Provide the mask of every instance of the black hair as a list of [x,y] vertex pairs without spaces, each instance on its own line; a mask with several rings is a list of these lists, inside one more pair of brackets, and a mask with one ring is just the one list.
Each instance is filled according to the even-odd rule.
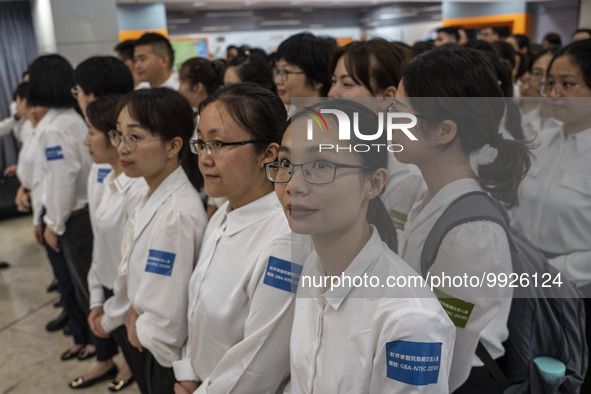
[[100,97],[88,104],[86,111],[86,116],[89,123],[96,129],[106,135],[109,131],[117,128],[117,122],[116,109],[119,101],[123,95],[119,94],[113,94]]
[[532,72],[532,70],[534,63],[544,56],[549,55],[555,56],[560,50],[561,47],[556,46],[553,46],[543,49],[534,56],[531,61],[528,71]]
[[590,39],[591,37],[591,29],[587,28],[579,28],[581,29],[577,29],[572,33],[571,38],[574,37],[575,34],[579,33],[583,33],[583,32],[588,34]]
[[274,58],[278,61],[282,59],[301,68],[306,76],[306,83],[311,86],[315,82],[323,83],[320,93],[321,96],[326,96],[331,86],[331,76],[328,70],[328,66],[331,54],[337,46],[335,39],[328,37],[319,37],[307,32],[303,32],[292,36],[282,42],[279,46]]
[[413,55],[413,57],[417,56],[434,48],[434,40],[427,40],[425,41],[419,41],[415,43],[412,47]]
[[276,87],[274,82],[272,69],[265,55],[263,57],[258,51],[252,50],[248,50],[249,55],[240,55],[235,57],[228,63],[228,67],[236,67],[236,72],[241,82],[251,82],[263,87],[275,93],[276,93]]
[[[361,104],[347,99],[339,98],[321,102],[311,106],[312,109],[319,111],[324,108],[337,109],[345,113],[349,119],[354,119],[358,115],[358,124],[360,129],[374,132],[378,129],[379,119],[380,115]],[[377,196],[369,201],[368,209],[366,215],[368,222],[376,227],[382,240],[396,253],[397,237],[395,228],[389,214],[380,197]],[[366,152],[354,152],[359,158],[362,165],[371,169],[367,171],[374,172],[381,168],[388,170],[388,152],[384,149],[379,149]],[[286,128],[299,118],[306,115],[307,111],[304,110],[296,113],[288,120]],[[355,133],[351,133],[351,146],[358,144],[363,144],[368,142],[360,139]],[[376,144],[387,144],[387,138],[386,133],[382,133],[380,137],[372,142]],[[336,115],[326,113],[325,117],[336,119]],[[382,190],[382,193],[385,189],[385,184]]]
[[543,41],[546,41],[549,45],[554,46],[561,46],[562,44],[562,40],[559,34],[555,32],[551,32],[547,34],[543,37]]
[[174,63],[174,52],[170,43],[168,39],[162,35],[157,33],[146,33],[135,41],[135,47],[145,45],[150,45],[153,53],[159,56],[168,56],[169,62],[169,68],[172,68]]
[[333,53],[330,60],[329,67],[330,74],[332,75],[340,58],[344,57],[345,67],[349,75],[356,83],[364,86],[371,94],[375,96],[380,92],[390,86],[398,87],[402,74],[402,69],[404,65],[410,58],[409,54],[398,45],[377,37],[368,41],[356,41],[336,49]]
[[112,56],[95,56],[87,59],[80,63],[76,68],[74,74],[76,83],[80,86],[85,94],[92,94],[96,97],[99,97],[111,94],[124,94],[134,90],[134,84],[132,75],[128,67],[120,60]]
[[117,118],[123,109],[127,108],[129,115],[143,127],[167,141],[177,137],[182,138],[182,147],[179,153],[179,161],[195,189],[199,191],[203,185],[203,177],[198,168],[197,157],[190,152],[189,142],[195,129],[195,122],[193,110],[186,98],[176,91],[168,88],[152,88],[136,90],[123,96],[119,101],[115,112]]
[[17,86],[13,94],[13,100],[16,101],[18,97],[20,100],[25,99],[29,100],[29,82],[23,82],[18,85]]
[[564,56],[568,56],[570,60],[578,66],[583,76],[586,86],[591,89],[591,39],[582,40],[576,41],[560,49],[555,55],[549,64],[548,69],[548,74],[556,58]]
[[56,54],[39,56],[29,67],[30,77],[30,98],[29,103],[33,106],[41,106],[55,108],[77,108],[77,100],[72,96],[71,89],[75,86],[74,79],[74,71],[71,65],[63,56]]
[[506,62],[503,61],[500,56],[494,45],[484,40],[472,40],[465,44],[465,47],[477,50],[484,53],[488,58],[494,70],[497,80],[500,84],[501,89],[505,97],[513,97],[513,86],[511,69],[509,67]]
[[493,29],[498,35],[500,40],[501,39],[502,40],[510,36],[511,35],[511,31],[509,27],[505,26],[501,26],[497,27],[493,27]]
[[135,40],[126,40],[121,42],[114,47],[114,51],[119,54],[119,55],[123,61],[125,61],[129,60],[133,61],[134,57]]
[[238,124],[259,143],[254,144],[258,153],[265,151],[270,143],[281,143],[287,114],[284,104],[278,96],[267,89],[253,83],[238,83],[221,88],[202,102],[199,109],[200,114],[209,104],[219,102],[223,105],[234,121]]
[[448,26],[450,27],[444,27],[437,29],[437,33],[439,33],[441,32],[454,37],[454,38],[457,43],[460,39],[459,31],[458,27],[454,27]]
[[511,70],[516,67],[515,50],[512,45],[505,41],[495,41],[493,44],[494,47],[502,61],[506,62],[507,65]]
[[530,40],[526,35],[520,34],[514,34],[513,36],[515,39],[517,43],[519,49],[525,48],[529,48],[530,44]]
[[[480,187],[509,207],[518,205],[518,187],[530,166],[530,153],[524,141],[502,139],[498,141],[499,125],[505,111],[505,104],[501,98],[503,94],[498,85],[496,76],[487,57],[482,52],[466,47],[450,47],[444,46],[425,53],[413,59],[406,68],[403,79],[411,106],[421,112],[430,114],[425,123],[435,125],[448,118],[457,124],[457,137],[464,152],[470,153],[479,149],[487,144],[498,147],[498,155],[493,163],[479,166],[478,170]],[[447,98],[451,97],[464,98],[473,97],[482,99],[462,100],[437,99],[440,97]]]
[[194,86],[199,83],[202,83],[206,89],[207,95],[211,95],[221,85],[221,78],[225,65],[223,62],[217,61],[212,61],[202,58],[197,57],[186,60],[179,69],[179,76],[180,80],[188,82],[190,86]]

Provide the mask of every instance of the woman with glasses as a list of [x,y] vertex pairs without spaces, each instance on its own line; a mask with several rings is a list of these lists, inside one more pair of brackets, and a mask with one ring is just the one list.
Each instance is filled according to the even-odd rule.
[[[189,278],[195,264],[207,221],[203,205],[198,193],[202,181],[192,162],[188,144],[195,126],[193,112],[187,100],[177,92],[166,88],[155,88],[135,91],[124,96],[117,105],[117,129],[110,132],[110,138],[117,147],[120,167],[128,178],[143,178],[148,187],[129,196],[127,203],[132,210],[123,235],[121,260],[115,285],[115,296],[108,300],[105,308],[115,312],[110,315],[104,314],[97,326],[99,331],[111,332],[125,322],[129,342],[140,351],[142,357],[128,358],[137,380],[142,377],[134,372],[144,368],[145,383],[139,387],[150,393],[168,393],[173,391],[174,381],[172,363],[181,358],[181,351],[187,332],[186,314]],[[126,294],[130,306],[128,311],[124,311],[124,301],[117,293]],[[112,298],[114,304],[107,306]]]
[[[326,115],[327,129],[312,125],[313,139],[306,138],[308,110],[292,115],[282,141],[277,161],[266,164],[268,178],[275,183],[275,189],[293,233],[311,235],[315,250],[306,260],[298,289],[290,347],[291,393],[326,393],[330,392],[359,393],[410,392],[448,393],[448,378],[454,339],[454,327],[432,292],[418,285],[387,285],[387,278],[406,278],[420,276],[391,250],[395,230],[378,196],[386,183],[388,154],[384,149],[358,153],[342,150],[319,151],[319,144],[327,145],[342,142],[337,135],[339,124],[334,116]],[[357,114],[361,130],[376,130],[378,123],[378,115],[362,105],[348,100],[336,99],[311,107],[319,112],[323,109],[338,109],[352,119]],[[349,143],[356,146],[366,142],[353,135]],[[384,133],[374,144],[387,143]],[[344,278],[350,278],[357,285],[348,284]],[[360,282],[361,278],[370,278],[366,283]],[[344,280],[338,285],[335,278]]]
[[[585,294],[587,344],[591,343],[591,304],[590,299],[591,277],[591,179],[589,172],[591,165],[591,81],[591,40],[583,40],[571,44],[561,49],[550,62],[542,89],[551,110],[551,116],[562,123],[562,127],[545,132],[534,152],[536,159],[520,187],[520,204],[512,213],[513,224],[520,230],[537,246],[544,251],[550,262],[564,274],[565,278],[576,284]],[[580,392],[591,392],[591,380],[587,377]]]
[[94,355],[94,340],[86,320],[88,313],[88,294],[87,275],[91,264],[92,242],[92,231],[89,217],[86,185],[91,164],[91,159],[83,144],[86,131],[84,120],[75,109],[76,102],[69,89],[74,86],[74,71],[66,59],[59,55],[46,55],[38,58],[29,66],[30,80],[30,104],[35,107],[32,114],[39,120],[35,132],[39,142],[39,160],[36,164],[33,194],[39,205],[43,207],[43,212],[35,212],[35,235],[38,242],[47,248],[48,256],[53,268],[70,322],[74,343],[60,356],[63,361],[77,358],[83,360]]
[[[385,113],[393,102],[402,73],[402,67],[411,57],[398,45],[382,39],[373,39],[368,41],[354,42],[338,48],[332,54],[329,66],[330,73],[332,77],[332,86],[328,93],[329,97],[361,98],[366,97],[376,97],[377,110]],[[395,226],[399,230],[403,229],[408,213],[414,203],[420,199],[425,191],[425,185],[419,170],[416,166],[399,163],[392,154],[388,159],[388,170],[389,178],[381,197]]]
[[192,142],[204,180],[206,194],[213,197],[225,197],[229,200],[214,214],[207,228],[198,262],[189,284],[189,332],[183,351],[183,358],[173,364],[176,380],[175,393],[280,393],[289,376],[289,340],[292,321],[295,288],[290,281],[295,281],[302,267],[292,262],[290,231],[270,181],[266,178],[264,164],[275,160],[283,132],[286,116],[285,106],[277,96],[268,90],[253,84],[239,83],[222,88],[202,104],[198,129],[198,139]]
[[520,108],[522,116],[521,122],[525,140],[533,140],[542,130],[553,128],[558,126],[554,119],[550,119],[551,115],[551,110],[547,100],[541,100],[542,94],[541,85],[545,78],[549,64],[555,54],[559,51],[560,47],[552,47],[543,50],[534,57],[532,61],[529,69],[520,79],[520,93],[521,99]]
[[[93,260],[88,276],[88,282],[90,298],[90,313],[88,317],[89,326],[96,337],[96,346],[97,362],[89,372],[69,382],[71,388],[77,389],[90,386],[105,379],[114,378],[108,387],[113,391],[121,390],[133,380],[131,371],[126,362],[119,372],[112,358],[117,352],[117,346],[121,347],[126,358],[133,357],[134,349],[127,340],[127,335],[123,325],[109,334],[100,323],[104,315],[112,316],[112,310],[103,306],[113,295],[118,266],[121,260],[121,240],[128,215],[125,206],[128,195],[135,189],[145,187],[145,183],[139,179],[128,178],[123,172],[116,149],[109,140],[108,131],[116,128],[115,108],[122,95],[109,95],[90,102],[85,108],[88,126],[88,132],[84,141],[95,164],[101,165],[108,164],[111,171],[102,180],[103,191],[91,212],[93,229]],[[124,310],[129,308],[128,302]]]
[[330,75],[328,71],[328,66],[331,53],[336,47],[336,41],[332,38],[315,36],[309,33],[300,33],[288,38],[280,44],[275,55],[274,81],[277,88],[277,93],[288,109],[292,104],[292,97],[325,97],[330,89]]
[[[505,110],[505,102],[492,67],[486,55],[472,49],[461,47],[440,47],[417,57],[407,65],[397,93],[397,111],[417,114],[418,123],[412,130],[418,140],[413,143],[404,143],[405,136],[398,130],[394,132],[393,141],[404,144],[404,150],[395,154],[401,162],[417,164],[427,184],[427,192],[422,201],[417,202],[411,211],[400,244],[400,256],[415,269],[421,272],[421,258],[426,238],[441,215],[459,197],[475,192],[485,192],[508,207],[517,205],[517,188],[530,163],[529,154],[523,141],[505,139],[499,132],[499,125]],[[450,377],[450,391],[460,393],[501,393],[501,389],[474,353],[480,341],[495,360],[504,355],[503,341],[508,337],[507,321],[510,309],[512,292],[510,288],[472,288],[468,286],[455,287],[446,285],[438,289],[448,305],[463,305],[464,314],[456,321],[456,339]],[[441,277],[443,273],[450,276],[482,276],[484,272],[495,275],[512,273],[512,267],[508,239],[501,225],[488,221],[473,221],[456,226],[445,235],[429,270],[420,274]]]

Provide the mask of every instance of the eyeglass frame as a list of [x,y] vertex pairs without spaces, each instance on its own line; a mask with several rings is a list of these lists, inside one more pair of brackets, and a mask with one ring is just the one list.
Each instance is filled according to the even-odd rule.
[[[540,94],[545,97],[549,97],[549,94],[553,91],[555,91],[557,95],[559,91],[555,89],[558,85],[558,84],[552,81],[544,81],[540,83]],[[574,85],[569,88],[565,88],[562,90],[563,88],[560,88],[560,93],[566,92],[569,93],[574,89],[582,87],[580,86],[582,85],[578,83],[576,84],[572,84]],[[545,92],[545,87],[549,85],[549,84],[553,84],[554,86],[550,89],[548,93]],[[571,83],[569,82],[563,82],[563,84],[566,83]]]
[[[132,135],[124,135],[118,130],[113,129],[106,132],[112,145],[117,149],[122,142],[124,147],[130,153],[134,152],[137,148],[138,141],[136,136]],[[149,139],[142,139],[140,140],[146,142],[154,140],[161,140],[161,137],[154,137]],[[135,137],[135,140],[133,140],[133,149],[131,146],[128,138]],[[115,140],[120,138],[119,143]]]
[[199,149],[197,145],[202,142],[207,153],[207,154],[213,157],[219,157],[219,154],[212,154],[212,149],[211,144],[217,144],[220,146],[214,149],[219,152],[222,152],[222,148],[226,146],[242,146],[247,144],[256,143],[261,143],[266,141],[258,139],[244,141],[230,142],[224,142],[215,140],[206,142],[200,139],[190,139],[189,144],[191,153],[195,155],[199,155],[199,151],[204,149]]
[[281,70],[277,68],[273,68],[273,77],[275,78],[279,78],[284,81],[288,80],[290,74],[296,74],[294,75],[301,74],[307,74],[303,71],[297,71]]
[[[268,180],[273,183],[286,183],[290,182],[292,178],[295,171],[295,167],[300,167],[302,171],[302,174],[307,183],[315,185],[328,184],[333,183],[336,178],[336,173],[338,168],[355,168],[367,170],[374,170],[371,168],[366,166],[358,165],[353,165],[336,163],[325,160],[316,160],[300,164],[277,161],[264,163],[266,175]],[[333,175],[331,180],[327,182],[311,182],[307,177],[304,171],[303,166],[313,163],[317,163],[318,162],[322,162],[327,163],[333,165]],[[289,179],[285,181],[276,181],[271,179],[270,173],[270,169],[271,165],[276,165],[279,164],[288,164],[291,166]]]

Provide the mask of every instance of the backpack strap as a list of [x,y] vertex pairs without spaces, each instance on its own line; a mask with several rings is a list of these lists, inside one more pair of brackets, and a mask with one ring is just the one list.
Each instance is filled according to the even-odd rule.
[[[449,231],[459,225],[470,222],[479,221],[490,221],[499,224],[506,232],[510,245],[512,245],[509,228],[509,218],[504,208],[485,193],[480,191],[475,191],[463,195],[458,198],[448,207],[437,221],[429,233],[424,245],[421,257],[421,273],[424,278],[434,262],[441,244],[444,238]],[[488,370],[503,390],[510,386],[510,381],[484,346],[479,340],[476,350],[476,354],[484,364]]]

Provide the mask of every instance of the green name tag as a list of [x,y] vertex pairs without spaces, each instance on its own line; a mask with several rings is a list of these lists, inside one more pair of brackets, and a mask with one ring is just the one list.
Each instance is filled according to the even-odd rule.
[[407,220],[407,215],[398,211],[394,210],[390,210],[389,213],[391,219],[393,223],[395,228],[399,230],[404,230],[405,224]]
[[436,288],[434,288],[434,292],[443,308],[444,309],[455,326],[461,328],[465,328],[473,309],[474,304],[462,300],[451,296]]

